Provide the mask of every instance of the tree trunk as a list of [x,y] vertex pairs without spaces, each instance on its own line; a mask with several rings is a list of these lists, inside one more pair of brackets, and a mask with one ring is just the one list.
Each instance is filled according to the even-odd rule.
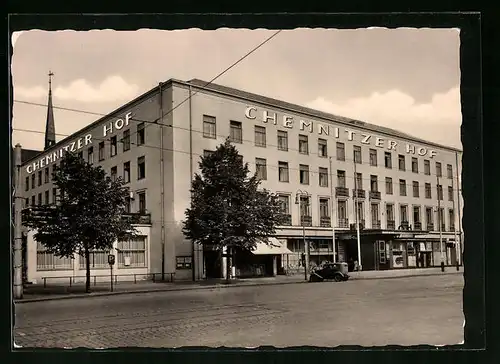
[[85,248],[84,255],[85,253],[86,269],[86,290],[85,288],[86,293],[90,293],[90,283],[91,279],[90,274],[90,252],[88,248]]
[[231,257],[231,249],[228,245],[226,251],[226,282],[229,283],[230,283],[231,275],[231,262],[232,264]]

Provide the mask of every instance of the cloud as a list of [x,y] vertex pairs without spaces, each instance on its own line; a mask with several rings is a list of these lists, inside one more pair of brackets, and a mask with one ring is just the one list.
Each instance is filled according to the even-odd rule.
[[352,118],[372,123],[397,129],[404,131],[405,126],[424,125],[427,127],[433,124],[437,124],[459,127],[462,119],[461,112],[459,87],[455,87],[444,93],[434,94],[429,103],[416,103],[413,97],[398,90],[391,90],[384,93],[374,92],[370,96],[362,98],[352,98],[341,104],[337,104],[322,97],[319,97],[312,101],[307,102],[305,106],[338,115]]
[[[119,76],[110,76],[95,87],[83,79],[78,79],[71,82],[67,87],[59,86],[54,89],[54,97],[60,100],[70,100],[82,102],[100,102],[104,103],[131,99],[138,95],[139,87],[134,84],[128,84],[124,79]],[[28,87],[16,86],[14,90],[15,97],[20,97],[28,99],[37,99],[47,97],[47,89],[40,86]]]

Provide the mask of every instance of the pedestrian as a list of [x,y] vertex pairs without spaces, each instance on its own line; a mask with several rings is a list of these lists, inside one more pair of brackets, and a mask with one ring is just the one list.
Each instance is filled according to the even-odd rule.
[[359,267],[358,266],[358,262],[356,259],[354,262],[354,271],[358,271]]

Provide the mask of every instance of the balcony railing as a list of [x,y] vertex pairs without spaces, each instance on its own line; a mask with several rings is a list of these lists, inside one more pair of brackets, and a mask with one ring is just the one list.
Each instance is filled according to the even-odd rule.
[[344,187],[336,187],[336,196],[339,197],[349,197],[349,192],[348,188]]
[[301,226],[312,226],[312,217],[310,216],[301,216]]
[[372,200],[381,200],[381,192],[377,191],[370,191],[369,194],[369,198]]
[[[365,220],[359,220],[359,229],[362,230],[364,229],[366,225],[365,224]],[[352,223],[349,225],[350,229],[351,230],[357,230],[357,225],[356,223]]]
[[443,224],[441,226],[441,231],[446,231],[446,226],[447,225]]
[[371,224],[372,229],[379,229],[381,228],[381,224],[380,220],[374,220],[376,221],[372,221]]
[[414,225],[414,230],[418,230],[418,231],[422,230],[422,223],[420,222],[415,222]]
[[427,230],[430,231],[434,231],[434,224],[432,223],[428,223],[427,226]]
[[144,225],[151,225],[151,214],[149,213],[123,213],[121,218],[133,224]]
[[292,219],[290,214],[283,214],[282,217],[282,225],[285,226],[291,226],[292,224]]
[[345,218],[339,218],[338,221],[338,227],[341,228],[348,228],[349,226],[349,220]]
[[404,230],[409,230],[409,222],[407,221],[402,221],[400,227],[399,225],[399,229]]
[[393,220],[387,220],[387,230],[395,230],[395,221]]
[[364,199],[365,197],[365,190],[359,189],[353,189],[353,197],[356,198],[360,198]]
[[331,218],[328,216],[322,216],[324,217],[320,217],[320,227],[331,227]]

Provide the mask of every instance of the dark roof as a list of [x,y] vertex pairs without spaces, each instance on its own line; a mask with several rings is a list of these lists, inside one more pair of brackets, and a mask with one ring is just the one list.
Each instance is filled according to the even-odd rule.
[[42,151],[26,149],[22,149],[21,154],[21,162],[23,163],[30,159],[34,158],[41,153],[42,153]]
[[305,107],[298,105],[252,93],[237,89],[220,85],[197,79],[191,79],[187,83],[197,87],[203,88],[217,92],[224,93],[262,103],[268,104],[302,113],[309,114],[314,117],[316,117],[339,123],[355,126],[401,138],[414,140],[418,142],[437,146],[443,148],[461,152],[461,150],[456,148],[443,145],[412,136],[397,130],[381,126],[350,118],[340,116]]

